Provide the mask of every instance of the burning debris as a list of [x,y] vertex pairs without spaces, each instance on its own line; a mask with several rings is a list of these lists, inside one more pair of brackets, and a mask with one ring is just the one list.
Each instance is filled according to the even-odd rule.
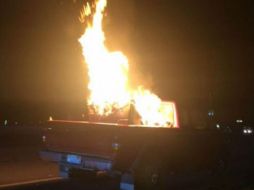
[[130,88],[128,76],[129,69],[128,58],[120,51],[110,52],[105,45],[105,37],[102,26],[103,17],[103,13],[107,4],[107,0],[97,0],[95,6],[92,7],[87,3],[81,12],[80,21],[87,24],[87,27],[84,33],[79,40],[82,47],[84,59],[88,69],[89,82],[88,87],[90,95],[87,101],[90,110],[93,110],[94,114],[101,116],[109,116],[109,117],[120,110],[124,110],[128,107],[133,106],[135,110],[140,117],[140,124],[147,126],[170,127],[178,127],[176,115],[175,104],[172,102],[162,102],[161,99],[150,91],[141,87],[134,89]]

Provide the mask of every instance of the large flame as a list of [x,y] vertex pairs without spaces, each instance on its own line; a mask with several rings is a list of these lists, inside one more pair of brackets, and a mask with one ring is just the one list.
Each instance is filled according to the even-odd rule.
[[156,95],[147,90],[144,89],[139,87],[138,90],[134,91],[133,96],[135,108],[141,117],[142,123],[147,126],[168,127],[177,127],[177,123],[176,112],[175,104],[172,102],[162,102],[160,98]]
[[80,21],[84,22],[92,15],[92,21],[88,23],[88,25],[84,33],[79,40],[82,47],[83,53],[88,69],[89,81],[88,88],[90,91],[90,96],[88,100],[88,105],[93,107],[96,113],[100,115],[110,115],[115,110],[123,108],[132,102],[136,110],[140,116],[143,124],[151,126],[158,126],[162,127],[167,126],[177,127],[175,116],[171,116],[175,111],[174,104],[163,104],[159,97],[149,91],[139,87],[138,90],[130,89],[128,83],[128,69],[129,69],[127,57],[120,51],[110,52],[105,45],[105,37],[102,26],[103,12],[106,6],[107,2],[106,0],[97,0],[93,16],[90,5],[88,3],[81,12]]
[[[101,0],[97,2],[96,6],[95,15],[94,13],[92,24],[88,26],[84,34],[79,40],[83,48],[83,53],[86,62],[88,66],[89,76],[89,83],[90,97],[87,104],[94,106],[98,114],[102,115],[105,114],[107,115],[111,113],[113,109],[117,109],[122,107],[128,104],[130,97],[128,87],[128,61],[127,57],[120,52],[110,52],[107,48],[104,43],[105,37],[102,27],[103,11],[106,5],[106,0]],[[84,20],[84,13],[87,17],[91,14],[89,3],[84,9],[82,13],[82,17]]]

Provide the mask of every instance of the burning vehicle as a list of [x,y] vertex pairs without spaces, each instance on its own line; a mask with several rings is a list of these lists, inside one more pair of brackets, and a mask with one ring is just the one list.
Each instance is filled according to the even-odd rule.
[[111,52],[105,45],[105,37],[102,26],[103,14],[107,0],[98,0],[93,6],[86,4],[81,12],[80,21],[87,26],[84,33],[79,40],[82,47],[84,59],[88,70],[89,81],[88,88],[90,92],[87,102],[89,108],[88,121],[74,121],[52,120],[48,122],[44,135],[45,150],[40,153],[45,158],[52,159],[59,162],[60,175],[64,177],[87,176],[82,178],[84,180],[89,176],[101,173],[110,176],[121,176],[121,190],[131,190],[135,188],[148,189],[158,189],[165,185],[182,185],[183,178],[185,186],[195,180],[216,178],[216,174],[221,174],[226,166],[228,153],[228,135],[217,131],[183,129],[179,127],[177,112],[175,102],[163,102],[157,95],[141,86],[134,88],[130,88],[128,76],[129,68],[127,57],[120,51]]

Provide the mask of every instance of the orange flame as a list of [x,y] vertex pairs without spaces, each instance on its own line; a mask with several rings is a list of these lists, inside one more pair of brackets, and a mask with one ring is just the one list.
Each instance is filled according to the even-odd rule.
[[[89,82],[88,87],[90,94],[88,101],[88,105],[93,107],[96,113],[100,115],[108,115],[112,114],[114,110],[120,109],[128,105],[133,101],[136,110],[140,116],[144,125],[164,127],[177,127],[175,107],[173,103],[163,103],[158,96],[147,90],[140,88],[136,90],[130,89],[129,85],[128,76],[129,67],[127,58],[121,51],[110,52],[105,45],[105,36],[102,28],[103,12],[106,6],[107,2],[106,0],[98,0],[95,7],[95,11],[92,16],[92,20],[79,40],[82,47],[83,53],[88,69]],[[88,3],[81,12],[80,20],[83,24],[92,13],[91,8]]]

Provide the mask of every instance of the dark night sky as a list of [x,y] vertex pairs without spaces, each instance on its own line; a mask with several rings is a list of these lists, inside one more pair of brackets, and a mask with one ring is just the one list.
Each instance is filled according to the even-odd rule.
[[[210,1],[193,1],[185,0],[181,1],[161,0],[109,0],[104,25],[108,47],[121,50],[128,56],[134,79],[141,81],[165,99],[175,99],[181,106],[204,110],[214,108],[220,117],[245,117],[250,120],[254,113],[253,109],[254,85],[253,65],[254,57],[254,7],[251,0],[234,1],[230,0]],[[41,1],[31,0],[0,0],[0,6],[0,106],[0,122],[4,117],[13,118],[13,114],[18,119],[30,118],[43,119],[51,114],[61,117],[78,114],[84,108],[86,89],[86,72],[82,62],[81,50],[77,40],[85,29],[79,22],[78,18],[83,0],[45,0]]]

